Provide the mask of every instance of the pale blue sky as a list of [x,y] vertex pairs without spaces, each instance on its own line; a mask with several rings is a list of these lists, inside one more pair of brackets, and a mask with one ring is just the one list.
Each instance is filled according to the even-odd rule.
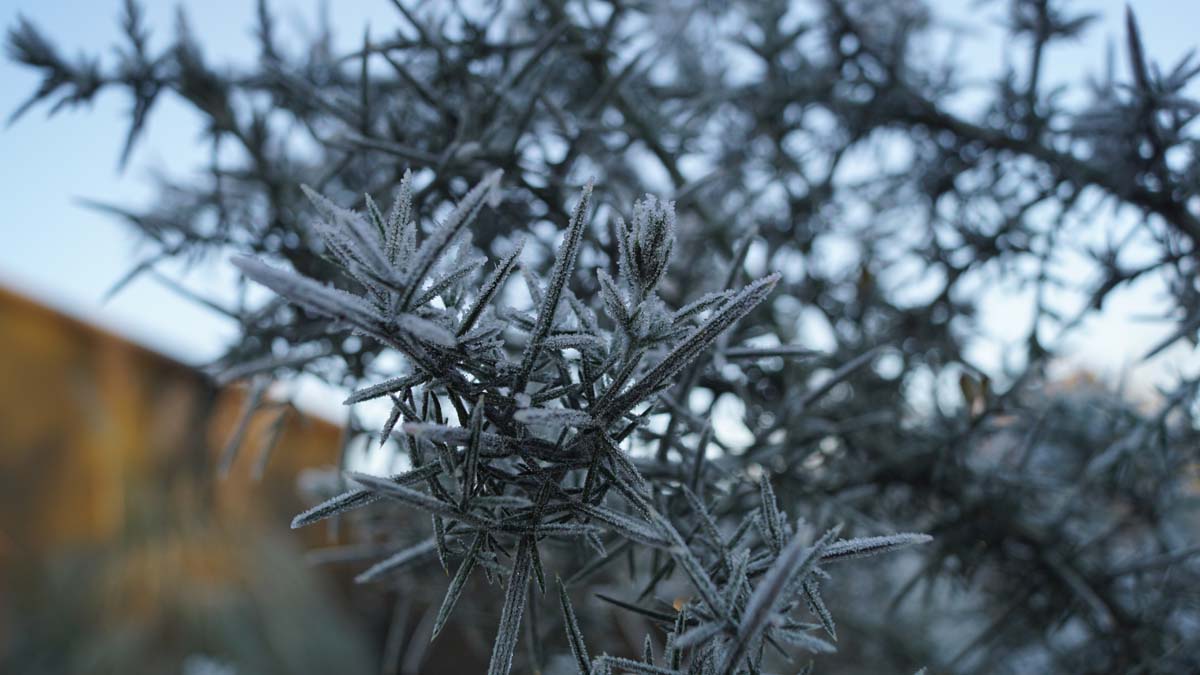
[[[0,182],[5,206],[0,224],[4,245],[0,250],[0,283],[191,363],[217,356],[235,334],[222,318],[180,299],[149,279],[135,282],[107,303],[101,303],[103,294],[139,259],[136,236],[121,223],[77,204],[78,197],[123,204],[142,203],[152,195],[149,178],[154,170],[177,174],[192,169],[205,157],[198,117],[168,95],[161,98],[124,174],[117,174],[116,165],[127,124],[128,100],[120,93],[99,96],[93,109],[61,113],[48,120],[43,109],[34,109],[0,134]],[[255,3],[251,0],[212,0],[179,2],[145,1],[148,23],[156,34],[151,44],[162,46],[174,31],[176,6],[185,7],[191,27],[213,62],[254,59],[255,44],[251,36]],[[123,3],[117,0],[4,0],[0,20],[6,30],[20,13],[32,20],[64,47],[68,57],[80,51],[109,55],[119,36],[116,19]],[[385,0],[336,2],[335,24],[346,27],[346,35],[359,34],[367,20],[388,30],[397,25],[395,9]],[[5,118],[39,82],[34,72],[5,59],[0,62],[0,113]],[[226,264],[196,269],[187,279],[193,288],[226,294],[233,276]],[[273,2],[286,25],[314,22],[316,2]]]
[[[92,110],[62,113],[48,121],[42,108],[33,110],[12,127],[0,132],[0,187],[4,207],[0,222],[0,283],[188,362],[199,363],[218,354],[235,333],[221,318],[181,299],[149,280],[137,281],[111,301],[101,304],[102,294],[139,258],[135,236],[118,222],[77,205],[80,197],[133,205],[149,197],[150,171],[185,172],[203,158],[197,118],[181,105],[164,96],[124,175],[115,171],[125,128],[128,101],[119,94],[100,96]],[[7,30],[19,13],[31,18],[73,55],[79,50],[109,55],[118,35],[119,0],[4,0],[0,21]],[[255,47],[250,35],[255,4],[250,0],[187,0],[183,2],[147,2],[148,21],[161,45],[173,29],[175,7],[185,7],[194,32],[213,62],[252,59]],[[1163,326],[1133,323],[1131,317],[1154,306],[1153,288],[1145,287],[1122,294],[1073,341],[1072,359],[1109,373],[1132,361],[1166,330]],[[1171,64],[1200,41],[1200,2],[1142,0],[1133,2],[1151,58]],[[1074,81],[1103,67],[1106,39],[1116,39],[1123,69],[1123,3],[1112,0],[1082,0],[1075,5],[1104,13],[1103,20],[1080,45],[1055,51],[1047,59],[1050,80]],[[395,10],[387,0],[340,0],[329,5],[342,45],[349,49],[368,21],[379,36],[398,25]],[[1005,45],[996,31],[983,31],[976,39],[963,42],[963,64],[977,73],[991,72],[1001,61]],[[0,62],[0,114],[6,116],[37,84],[35,73],[4,60]],[[1027,306],[1021,298],[999,297],[988,302],[985,322],[1005,341]],[[192,288],[215,295],[227,293],[233,277],[228,265],[217,264],[195,270],[186,278]],[[993,3],[982,8],[970,0],[935,2],[944,14],[978,25],[980,16],[996,16],[999,7]],[[313,23],[316,1],[272,2],[288,26]],[[1179,344],[1145,377],[1157,382],[1184,363],[1194,368],[1197,358]]]

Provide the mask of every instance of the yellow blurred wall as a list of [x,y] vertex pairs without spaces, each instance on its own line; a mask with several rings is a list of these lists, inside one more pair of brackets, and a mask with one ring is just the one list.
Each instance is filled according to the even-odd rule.
[[358,672],[368,666],[370,649],[340,603],[334,581],[304,565],[302,551],[318,543],[322,530],[288,531],[289,518],[303,508],[294,488],[300,469],[336,463],[339,429],[325,421],[290,414],[261,482],[251,478],[254,455],[274,415],[265,412],[255,418],[229,478],[215,478],[215,461],[238,417],[244,391],[219,388],[192,368],[51,310],[11,292],[0,290],[0,672],[181,672],[176,661],[194,653],[235,667],[240,672]]

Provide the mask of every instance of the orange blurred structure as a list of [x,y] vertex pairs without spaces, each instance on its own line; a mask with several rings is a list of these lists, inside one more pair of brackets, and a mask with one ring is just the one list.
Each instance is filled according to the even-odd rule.
[[261,482],[252,479],[253,455],[272,421],[270,414],[256,416],[229,479],[215,478],[215,460],[239,414],[242,391],[219,389],[196,370],[0,289],[0,672],[357,673],[374,669],[373,648],[335,590],[335,580],[305,565],[302,553],[322,532],[293,533],[287,528],[291,516],[303,507],[294,490],[300,468],[336,463],[339,429],[326,422],[289,415]]

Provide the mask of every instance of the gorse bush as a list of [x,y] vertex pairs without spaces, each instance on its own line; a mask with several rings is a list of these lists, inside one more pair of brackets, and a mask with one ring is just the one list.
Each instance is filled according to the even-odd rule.
[[[1152,62],[1131,12],[1120,51],[1090,81],[1060,85],[1045,72],[1057,49],[1087,32],[1096,17],[1054,0],[995,1],[1011,58],[983,77],[930,48],[956,35],[921,1],[570,2],[392,3],[353,48],[339,51],[329,25],[291,42],[264,1],[258,4],[256,62],[225,67],[207,57],[181,14],[173,41],[156,51],[138,5],[126,2],[117,60],[67,56],[27,20],[9,30],[8,52],[43,78],[22,112],[43,101],[55,112],[118,91],[133,101],[122,165],[166,96],[199,113],[212,153],[201,177],[161,181],[157,199],[145,209],[99,204],[141,232],[152,251],[117,287],[146,273],[231,319],[242,335],[212,368],[221,380],[251,382],[244,422],[268,411],[273,382],[311,376],[350,393],[344,464],[368,441],[404,470],[391,476],[333,475],[295,525],[331,519],[340,542],[316,557],[353,561],[382,594],[394,591],[427,617],[411,630],[406,603],[390,623],[384,669],[419,669],[431,636],[462,629],[464,652],[495,671],[772,672],[814,664],[822,672],[1197,672],[1194,636],[1200,617],[1196,484],[1200,379],[1193,356],[1200,325],[1200,175],[1194,89],[1200,68],[1190,56],[1167,68]],[[1130,288],[1157,289],[1155,312],[1169,328],[1145,355],[1182,364],[1170,385],[1144,395],[1058,374],[1097,316]],[[157,271],[167,260],[226,265],[231,253],[244,276],[277,294],[207,299]],[[1025,301],[1026,314],[1004,318],[1021,336],[997,349],[987,316],[997,288]],[[216,468],[244,460],[236,434]],[[887,551],[880,560],[843,566],[834,562]],[[362,423],[376,405],[382,429]],[[501,614],[479,617],[500,596]]]
[[[630,606],[671,627],[661,664],[649,649],[641,662],[607,655],[591,661],[564,583],[559,588],[570,650],[583,673],[612,671],[725,673],[760,672],[766,645],[788,644],[817,653],[834,650],[815,630],[836,637],[833,619],[819,591],[824,564],[876,554],[930,539],[917,533],[838,540],[836,528],[813,540],[811,528],[781,512],[767,477],[761,478],[758,503],[725,532],[699,492],[706,481],[705,432],[658,437],[679,460],[651,463],[647,479],[630,448],[658,398],[735,323],[766,299],[779,275],[702,296],[672,312],[655,292],[669,266],[674,234],[674,205],[648,197],[634,206],[632,222],[617,221],[619,279],[597,270],[602,293],[591,302],[580,301],[569,289],[589,219],[590,183],[577,202],[546,278],[528,272],[525,282],[536,309],[528,314],[507,308],[497,298],[517,263],[518,245],[478,284],[481,262],[467,245],[470,222],[499,187],[496,172],[470,190],[443,222],[419,239],[410,178],[406,176],[386,217],[368,196],[366,217],[339,207],[310,191],[326,252],[356,288],[352,293],[244,257],[236,262],[244,274],[307,310],[402,353],[413,371],[353,392],[347,403],[389,396],[394,408],[380,436],[388,441],[399,420],[412,469],[389,477],[351,474],[360,488],[339,495],[298,516],[292,526],[307,525],[383,497],[430,513],[433,535],[375,564],[358,577],[366,581],[415,563],[434,550],[444,566],[458,558],[458,566],[431,631],[437,637],[475,569],[506,579],[504,602],[488,671],[499,674],[510,672],[531,581],[546,592],[543,551],[582,541],[602,560],[610,547],[634,545],[667,553],[646,572],[656,583],[678,568],[691,582],[692,599],[668,613]],[[524,345],[516,361],[505,350],[505,332],[522,332]],[[805,623],[792,615],[807,604],[818,623]]]

